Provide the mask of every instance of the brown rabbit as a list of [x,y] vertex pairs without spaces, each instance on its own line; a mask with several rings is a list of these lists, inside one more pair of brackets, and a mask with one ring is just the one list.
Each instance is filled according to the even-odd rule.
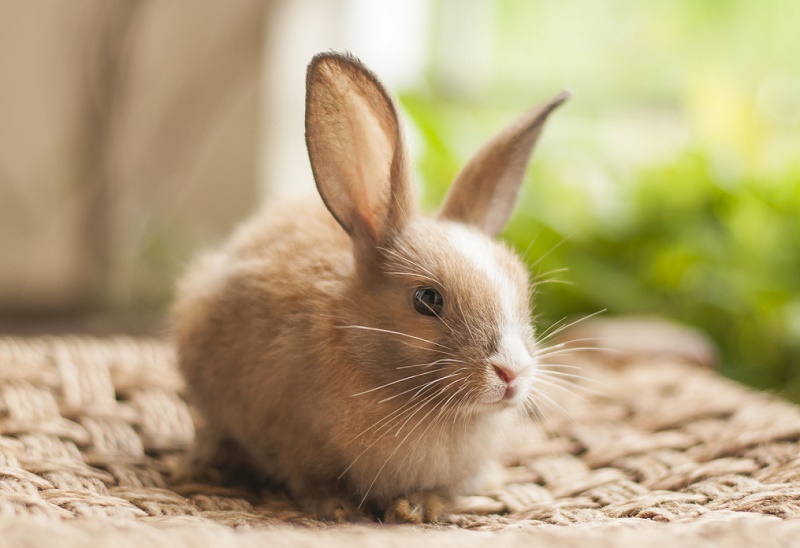
[[312,59],[307,72],[306,141],[319,196],[273,204],[239,229],[227,245],[195,262],[180,285],[174,316],[180,364],[187,380],[190,398],[204,418],[201,451],[210,454],[223,444],[236,444],[257,471],[285,485],[291,494],[324,519],[350,519],[359,515],[358,508],[369,508],[394,521],[436,521],[449,495],[471,488],[494,463],[513,414],[531,403],[531,386],[537,382],[537,348],[529,310],[531,288],[525,267],[509,248],[493,240],[511,214],[531,151],[549,114],[569,96],[565,92],[519,118],[478,151],[456,179],[435,219],[419,216],[404,139],[392,99],[375,76],[351,55],[324,52]]

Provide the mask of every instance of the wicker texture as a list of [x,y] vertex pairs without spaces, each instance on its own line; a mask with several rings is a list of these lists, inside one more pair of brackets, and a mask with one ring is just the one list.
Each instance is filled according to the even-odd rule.
[[[465,534],[456,529],[488,530],[527,529],[542,542],[558,540],[582,530],[640,542],[662,522],[674,523],[663,531],[681,538],[705,524],[720,535],[736,533],[736,539],[765,539],[761,527],[777,538],[798,538],[800,519],[800,408],[723,379],[709,369],[672,359],[635,360],[611,365],[595,358],[584,360],[581,399],[556,391],[549,396],[566,411],[539,425],[522,425],[506,470],[506,484],[500,489],[460,499],[450,525],[392,528],[363,525],[333,527],[308,518],[281,493],[240,491],[223,486],[179,480],[175,473],[195,436],[190,413],[181,396],[181,383],[169,344],[159,340],[0,337],[0,537],[38,541],[55,534],[78,543],[91,537],[111,541],[120,530],[150,543],[171,538],[191,543],[216,539],[220,544],[247,543],[274,538],[274,527],[288,524],[309,526],[290,535],[326,535],[349,546],[372,535],[407,535],[431,528],[430,535]],[[503,540],[518,542],[509,531]],[[570,528],[554,528],[547,525],[574,525]],[[741,523],[756,527],[744,532]]]

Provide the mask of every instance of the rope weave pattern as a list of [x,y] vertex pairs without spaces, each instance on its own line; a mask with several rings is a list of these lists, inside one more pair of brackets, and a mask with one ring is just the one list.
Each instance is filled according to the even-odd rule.
[[[507,462],[505,484],[496,490],[459,499],[449,527],[488,530],[555,525],[650,527],[656,522],[703,522],[800,518],[800,408],[721,378],[711,370],[673,360],[644,360],[613,366],[584,358],[582,384],[592,391],[575,390],[580,398],[556,391],[549,396],[565,410],[539,425],[521,425],[513,453]],[[181,481],[176,474],[195,436],[191,415],[181,396],[182,384],[170,345],[162,341],[125,338],[48,337],[36,338],[0,337],[0,533],[12,517],[79,524],[80,530],[108,527],[202,527],[254,529],[287,524],[331,528],[306,516],[281,493],[241,491],[216,484]]]

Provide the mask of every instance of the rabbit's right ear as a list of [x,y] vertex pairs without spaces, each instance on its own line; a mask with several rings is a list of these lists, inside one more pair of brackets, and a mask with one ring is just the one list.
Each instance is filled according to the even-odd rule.
[[545,122],[550,114],[571,96],[566,90],[544,104],[524,114],[496,135],[479,150],[462,169],[447,194],[439,214],[441,218],[460,222],[477,227],[487,234],[494,236],[502,230],[512,213],[530,156]]
[[411,181],[404,140],[393,101],[375,76],[352,56],[333,53],[315,55],[308,68],[306,99],[306,142],[317,188],[328,209],[354,241],[357,252],[366,252],[381,244],[390,234],[401,229],[416,209],[416,199]]

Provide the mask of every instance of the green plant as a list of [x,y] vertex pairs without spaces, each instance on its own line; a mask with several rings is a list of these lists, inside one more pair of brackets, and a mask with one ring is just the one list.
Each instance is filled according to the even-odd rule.
[[[571,283],[542,286],[536,307],[543,324],[604,309],[610,314],[659,314],[699,327],[711,335],[722,350],[724,373],[758,387],[774,389],[800,402],[800,153],[800,78],[800,57],[786,54],[785,46],[800,27],[800,10],[785,2],[731,3],[676,2],[648,8],[622,1],[603,3],[618,10],[619,16],[594,29],[591,18],[576,21],[577,3],[541,4],[513,1],[497,3],[494,64],[482,89],[469,95],[432,77],[425,87],[404,93],[400,98],[421,139],[422,152],[418,165],[428,206],[437,206],[458,167],[481,141],[528,105],[530,95],[542,98],[568,84],[576,97],[551,119],[535,156],[518,210],[503,236],[523,253],[534,273],[569,271],[555,276]],[[533,73],[522,70],[523,60],[535,68],[540,57],[544,68]]]

